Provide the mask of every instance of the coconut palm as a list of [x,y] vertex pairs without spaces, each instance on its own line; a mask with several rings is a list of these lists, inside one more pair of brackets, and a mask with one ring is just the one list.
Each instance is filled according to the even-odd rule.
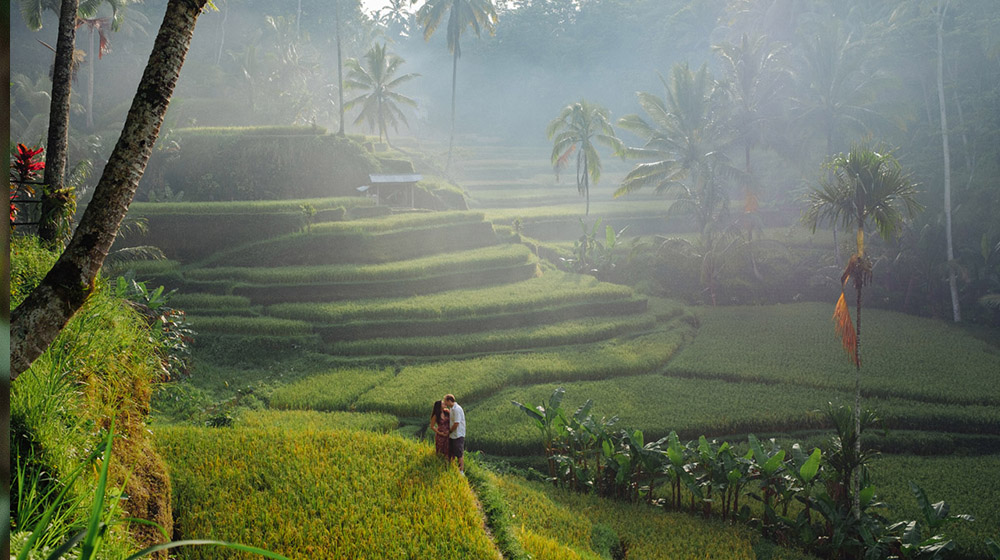
[[365,91],[361,95],[347,102],[344,106],[347,111],[360,104],[362,108],[354,124],[366,121],[372,131],[378,130],[380,141],[384,138],[388,144],[388,126],[392,124],[393,130],[398,130],[398,123],[408,124],[405,117],[398,104],[403,104],[415,107],[416,101],[395,91],[398,86],[420,75],[413,73],[396,77],[395,75],[404,59],[394,54],[387,52],[385,43],[380,46],[376,44],[365,55],[365,66],[355,59],[347,59],[348,77],[345,83],[347,89]]
[[[916,200],[916,187],[888,149],[883,145],[872,146],[866,141],[853,144],[847,154],[840,153],[824,163],[829,173],[819,186],[807,195],[808,208],[802,220],[814,230],[822,221],[838,224],[847,229],[853,226],[856,230],[856,253],[852,255],[841,277],[842,291],[834,312],[836,327],[844,346],[856,368],[855,397],[854,413],[856,433],[860,433],[861,325],[862,291],[864,286],[872,282],[872,264],[865,253],[865,229],[872,225],[882,239],[894,238],[902,229],[905,219],[914,217],[923,208]],[[845,293],[848,281],[852,281],[856,294],[855,324],[852,325]],[[859,496],[860,477],[855,471],[853,506],[855,517],[860,517]],[[856,452],[860,455],[860,439],[858,439]]]
[[639,103],[649,117],[650,123],[637,115],[628,115],[619,120],[618,126],[636,134],[646,142],[642,147],[621,148],[624,156],[652,160],[635,166],[625,177],[615,196],[615,198],[651,186],[657,194],[676,192],[679,198],[672,208],[691,212],[703,236],[711,236],[708,225],[721,218],[728,210],[728,199],[723,187],[723,180],[739,173],[730,163],[723,151],[729,140],[715,100],[718,90],[705,65],[693,73],[685,63],[673,66],[669,81],[660,78],[666,90],[665,100],[649,92],[638,92]]
[[715,46],[714,49],[724,64],[727,82],[724,86],[733,107],[729,116],[732,128],[737,135],[744,152],[744,166],[741,183],[743,188],[744,206],[740,222],[746,236],[751,265],[755,277],[761,279],[752,247],[754,226],[759,223],[757,212],[759,206],[751,160],[751,150],[760,145],[767,146],[772,135],[768,129],[779,126],[778,95],[785,82],[784,78],[785,70],[781,58],[785,46],[770,41],[767,37],[759,36],[752,40],[748,34],[743,33],[739,44],[725,43]]
[[589,187],[592,180],[596,185],[601,175],[601,161],[594,142],[598,141],[614,149],[621,143],[615,136],[608,112],[604,107],[582,100],[569,105],[562,109],[558,117],[550,122],[546,130],[549,139],[554,141],[551,158],[557,173],[564,166],[573,152],[577,152],[576,171],[576,183],[580,195],[586,198],[586,215],[589,215]]
[[424,37],[426,41],[431,37],[447,15],[447,42],[449,50],[453,56],[451,115],[451,128],[447,161],[450,164],[454,138],[455,120],[457,64],[461,54],[460,37],[467,27],[472,27],[478,38],[483,28],[494,34],[497,16],[492,0],[427,0],[416,14],[417,21],[424,29]]

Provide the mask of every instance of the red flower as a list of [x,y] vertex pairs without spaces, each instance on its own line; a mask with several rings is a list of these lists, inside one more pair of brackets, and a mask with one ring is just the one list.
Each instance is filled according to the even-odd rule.
[[24,144],[19,143],[17,146],[17,153],[11,165],[11,169],[15,175],[15,179],[21,181],[29,181],[37,178],[37,172],[45,168],[45,160],[33,161],[33,158],[43,152],[44,148],[40,147],[27,148]]

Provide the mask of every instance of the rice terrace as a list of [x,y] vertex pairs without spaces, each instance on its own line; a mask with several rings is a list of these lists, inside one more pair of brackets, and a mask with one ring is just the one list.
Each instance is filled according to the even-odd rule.
[[17,560],[170,558],[606,560],[671,559],[1000,559],[1000,121],[1000,8],[993,1],[571,0],[195,0],[35,3],[10,5],[10,376],[9,557]]

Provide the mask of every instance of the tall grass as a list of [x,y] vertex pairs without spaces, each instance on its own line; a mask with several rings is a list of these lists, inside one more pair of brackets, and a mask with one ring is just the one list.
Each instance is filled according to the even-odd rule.
[[[832,306],[818,303],[803,303],[791,305],[717,308],[706,308],[698,312],[702,320],[698,338],[669,365],[669,370],[678,374],[755,381],[783,382],[827,389],[848,389],[853,387],[854,371],[843,353],[831,322]],[[968,336],[960,329],[947,323],[880,310],[869,310],[865,316],[865,373],[862,377],[862,393],[868,396],[893,396],[918,400],[1000,406],[1000,383],[996,383],[996,372],[1000,371],[1000,353],[986,342]]]
[[[259,546],[292,558],[433,558],[437,557],[496,558],[498,553],[486,535],[473,496],[463,477],[437,457],[430,447],[390,435],[353,431],[310,431],[271,429],[170,427],[157,431],[157,443],[169,461],[175,482],[173,494],[177,528],[174,535],[182,537],[208,532],[215,538]],[[244,556],[206,550],[183,550],[181,558],[240,558]]]
[[[100,283],[82,309],[70,320],[50,347],[11,386],[11,423],[12,463],[19,465],[19,496],[29,502],[12,504],[12,515],[19,516],[21,507],[30,507],[34,496],[44,495],[48,489],[63,484],[68,474],[78,467],[98,442],[97,433],[112,417],[120,417],[120,432],[126,436],[115,444],[116,465],[111,470],[111,484],[124,489],[132,498],[122,504],[129,515],[145,518],[166,513],[155,488],[164,483],[166,476],[158,457],[150,452],[145,420],[149,405],[152,381],[160,372],[160,360],[148,326],[133,308],[114,297],[111,290]],[[79,528],[93,497],[82,481],[65,495],[66,505],[60,515],[61,524],[51,527],[43,544],[63,539]],[[111,538],[116,547],[128,547],[129,536],[121,529],[116,529]],[[153,531],[137,530],[133,536],[145,542],[151,542]],[[164,522],[162,516],[153,521]]]

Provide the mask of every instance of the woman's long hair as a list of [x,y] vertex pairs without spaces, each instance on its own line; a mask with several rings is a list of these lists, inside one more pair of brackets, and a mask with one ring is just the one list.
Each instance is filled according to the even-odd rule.
[[443,405],[441,400],[439,400],[434,403],[433,408],[432,417],[436,420],[439,418],[442,411]]

